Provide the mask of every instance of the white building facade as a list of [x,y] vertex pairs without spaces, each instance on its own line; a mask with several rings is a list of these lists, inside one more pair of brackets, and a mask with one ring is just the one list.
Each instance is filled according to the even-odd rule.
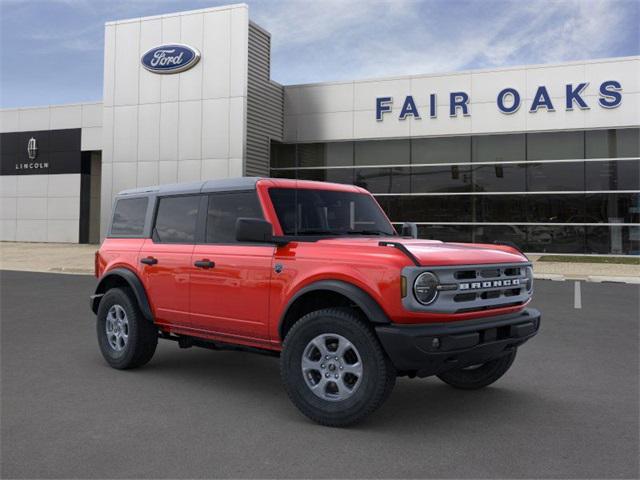
[[1,154],[1,240],[12,241],[97,242],[109,221],[114,193],[127,188],[204,179],[254,175],[358,183],[373,192],[394,222],[416,221],[423,237],[462,241],[511,241],[531,252],[638,254],[640,235],[640,57],[633,57],[453,73],[303,85],[281,86],[270,79],[270,34],[249,20],[248,6],[238,5],[107,23],[105,27],[104,86],[103,103],[2,110],[0,114]]

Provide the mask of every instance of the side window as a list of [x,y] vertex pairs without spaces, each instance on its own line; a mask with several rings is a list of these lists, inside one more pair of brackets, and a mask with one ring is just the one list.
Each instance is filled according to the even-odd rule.
[[239,217],[252,218],[263,218],[262,210],[255,191],[249,192],[235,192],[212,194],[209,197],[206,230],[206,243],[236,243],[235,230],[236,221]]
[[154,240],[161,243],[195,243],[195,237],[199,203],[200,203],[200,195],[186,196],[168,197],[160,198],[158,206],[154,231]]
[[148,201],[148,197],[138,197],[140,198],[120,199],[116,202],[110,234],[116,236],[139,236],[143,234]]

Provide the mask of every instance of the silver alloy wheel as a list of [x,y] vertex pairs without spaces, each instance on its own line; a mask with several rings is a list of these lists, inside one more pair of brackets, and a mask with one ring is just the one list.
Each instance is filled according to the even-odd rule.
[[105,328],[108,341],[111,348],[118,352],[122,351],[127,345],[129,330],[128,319],[124,308],[120,305],[114,303],[108,311],[105,324]]
[[331,401],[341,401],[350,398],[356,391],[362,382],[363,374],[363,365],[361,356],[355,346],[346,338],[337,334],[328,333],[319,335],[310,341],[304,350],[301,361],[301,368],[306,384],[313,393],[320,398]]

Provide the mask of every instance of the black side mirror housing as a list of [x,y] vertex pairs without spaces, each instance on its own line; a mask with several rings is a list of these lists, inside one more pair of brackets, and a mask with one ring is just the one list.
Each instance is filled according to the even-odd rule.
[[240,242],[273,243],[273,232],[271,223],[265,220],[256,218],[241,218],[236,219],[236,240]]
[[417,239],[418,237],[418,229],[416,223],[410,222],[406,222],[402,224],[401,235],[403,237],[407,237]]

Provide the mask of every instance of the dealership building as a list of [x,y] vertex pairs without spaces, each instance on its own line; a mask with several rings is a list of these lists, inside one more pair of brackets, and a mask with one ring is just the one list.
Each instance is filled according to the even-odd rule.
[[105,25],[103,102],[0,110],[0,239],[6,241],[97,243],[108,226],[115,194],[127,188],[247,175],[360,184],[374,194],[393,222],[417,222],[420,237],[465,242],[511,241],[528,252],[595,254],[640,254],[640,57],[611,58],[549,65],[538,65],[435,74],[420,72],[410,76],[282,86],[270,79],[270,34],[250,20],[248,6],[238,5],[111,22]]

